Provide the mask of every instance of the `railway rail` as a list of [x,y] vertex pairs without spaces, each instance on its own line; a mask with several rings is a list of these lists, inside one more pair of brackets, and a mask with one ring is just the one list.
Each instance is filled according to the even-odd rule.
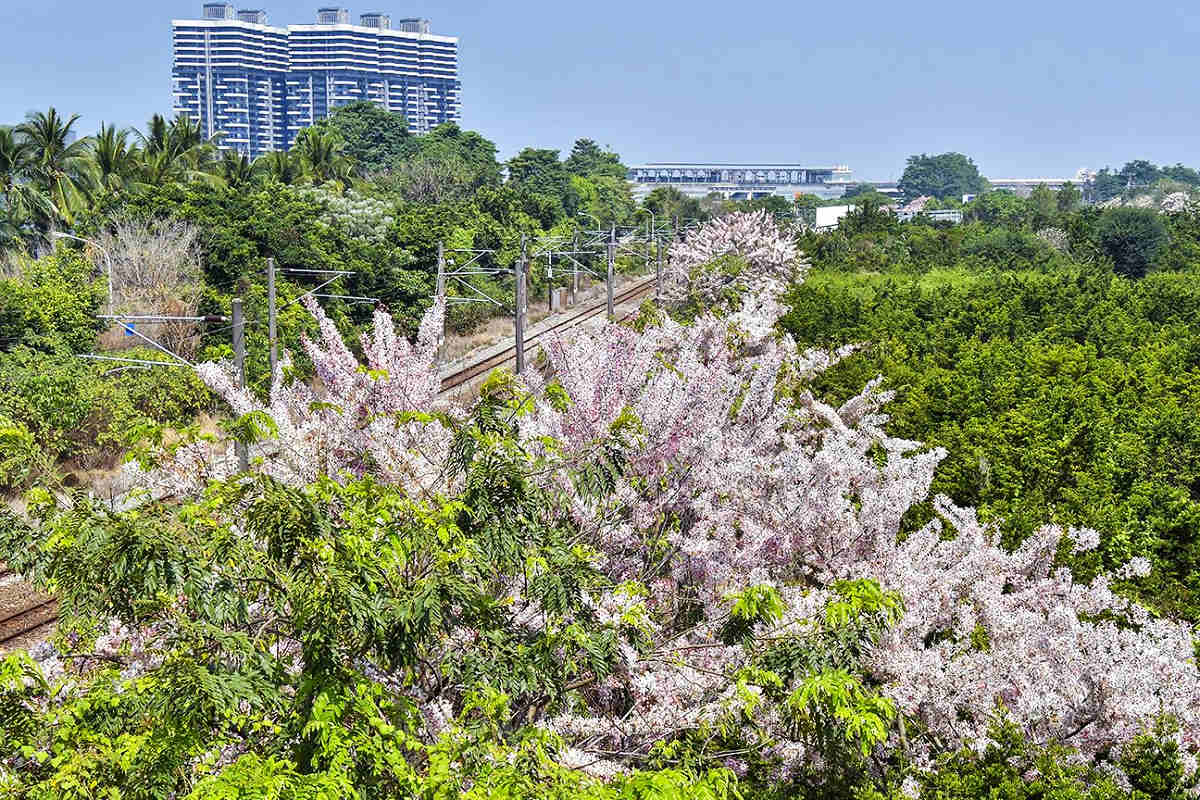
[[[514,344],[499,352],[463,367],[455,372],[443,377],[440,391],[444,394],[499,366],[515,360],[516,348]],[[578,313],[557,321],[526,337],[525,342],[526,349],[553,334],[575,326],[587,320],[607,312],[607,299],[598,302],[580,309]],[[653,291],[656,283],[655,278],[650,278],[614,293],[614,308]],[[633,316],[636,312],[632,311],[617,315],[618,322]]]
[[57,603],[53,598],[37,595],[24,600],[17,608],[0,618],[0,653],[9,650],[17,640],[51,626],[57,621]]

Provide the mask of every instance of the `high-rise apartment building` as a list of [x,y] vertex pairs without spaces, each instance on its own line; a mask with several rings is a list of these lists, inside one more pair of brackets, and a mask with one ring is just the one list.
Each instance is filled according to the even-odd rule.
[[457,38],[431,34],[428,19],[400,19],[394,27],[389,15],[373,12],[360,15],[357,25],[351,24],[348,10],[334,7],[318,9],[316,24],[271,27],[263,10],[235,10],[231,4],[205,3],[201,20],[173,20],[174,56],[173,79],[174,111],[197,120],[207,136],[221,135],[221,146],[255,157],[269,151],[289,148],[297,133],[346,103],[365,99],[406,116],[411,131],[420,134],[443,122],[460,119]]

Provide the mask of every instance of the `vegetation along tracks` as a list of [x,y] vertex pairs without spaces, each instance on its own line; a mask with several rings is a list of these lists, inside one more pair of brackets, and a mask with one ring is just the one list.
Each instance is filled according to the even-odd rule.
[[[441,392],[448,392],[493,369],[515,359],[516,347],[514,343],[503,350],[469,364],[455,372],[443,377],[441,384]],[[578,313],[563,318],[525,337],[525,345],[527,349],[551,334],[559,332],[605,313],[607,309],[607,298],[580,309]],[[652,277],[614,293],[614,307],[628,302],[653,290],[656,284],[656,279]],[[629,312],[617,316],[618,322],[631,317],[635,312]]]

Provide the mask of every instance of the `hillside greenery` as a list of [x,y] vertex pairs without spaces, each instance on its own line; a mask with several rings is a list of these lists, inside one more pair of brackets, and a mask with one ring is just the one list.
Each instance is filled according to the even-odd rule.
[[[816,198],[696,199],[662,187],[635,205],[619,154],[582,136],[568,152],[530,145],[503,163],[488,138],[450,123],[413,136],[400,116],[356,103],[302,134],[291,151],[250,160],[220,149],[189,120],[153,117],[142,131],[104,127],[79,139],[79,120],[48,109],[0,132],[0,492],[24,493],[24,514],[0,512],[0,557],[61,602],[56,648],[71,678],[58,683],[23,653],[0,660],[0,793],[17,798],[596,798],[856,798],[1185,798],[1200,780],[1177,720],[1163,713],[1125,741],[1097,746],[1031,734],[1005,715],[1000,692],[959,716],[992,714],[987,740],[960,747],[887,697],[871,661],[906,613],[897,588],[864,578],[822,584],[813,574],[715,592],[714,640],[673,651],[650,638],[647,607],[671,580],[679,594],[655,631],[669,643],[697,629],[706,614],[697,564],[751,540],[749,518],[681,543],[681,534],[749,488],[752,467],[688,507],[669,506],[724,461],[670,462],[679,444],[730,424],[754,398],[755,372],[726,374],[729,401],[702,426],[688,416],[660,442],[631,406],[601,395],[621,383],[594,353],[596,396],[553,380],[531,390],[502,372],[485,384],[479,402],[455,416],[422,408],[331,408],[310,398],[297,413],[354,421],[321,435],[367,436],[376,424],[444,426],[443,489],[419,492],[381,477],[374,452],[341,471],[291,483],[266,470],[205,480],[165,502],[118,514],[78,484],[80,472],[116,469],[126,455],[175,454],[220,438],[269,439],[274,423],[213,392],[193,369],[102,318],[113,290],[120,312],[230,316],[234,296],[245,302],[249,399],[269,399],[266,262],[276,260],[280,347],[292,355],[285,378],[305,387],[327,380],[302,340],[337,333],[347,340],[347,382],[400,379],[364,363],[380,349],[359,341],[386,309],[400,339],[426,335],[440,243],[459,253],[486,251],[470,284],[508,312],[520,242],[611,227],[708,220],[750,212],[786,223],[771,247],[790,270],[798,247],[812,267],[782,296],[789,309],[777,325],[803,347],[860,347],[830,369],[783,375],[766,393],[800,420],[821,401],[850,416],[877,375],[891,392],[886,433],[946,451],[928,487],[995,526],[1007,553],[1038,537],[1046,522],[1099,531],[1098,548],[1074,547],[1064,532],[1053,560],[1081,585],[1098,577],[1166,619],[1200,620],[1200,212],[1085,206],[1138,191],[1200,186],[1195,170],[1134,161],[1086,186],[1019,196],[989,191],[972,159],[957,153],[910,158],[900,188],[964,212],[965,224],[900,223],[865,186],[848,193],[855,210],[831,233],[807,228]],[[611,730],[635,709],[630,652],[684,669],[679,686],[709,680],[688,659],[711,648],[750,659],[725,677],[729,714],[703,717],[636,751],[600,752],[630,767],[598,779],[548,718],[593,707]],[[680,336],[655,354],[656,379],[692,378],[686,392],[656,396],[643,417],[714,388],[701,368],[723,347],[748,359],[772,348],[734,325],[700,342],[678,331],[737,309],[742,288],[766,273],[717,235],[705,246],[679,244],[677,260],[718,288],[663,315],[648,307],[636,335]],[[175,340],[191,363],[222,361],[232,355],[228,322],[191,323]],[[803,633],[754,637],[783,617],[782,589],[822,598]],[[646,538],[605,552],[584,523],[592,513],[605,531],[639,524]],[[902,541],[947,516],[934,502],[915,503],[898,524]],[[160,258],[99,249],[125,226],[141,230]],[[493,312],[481,303],[450,307],[446,329],[469,333]],[[526,431],[537,415],[580,413],[593,400],[601,411],[574,425]],[[1080,615],[1080,625],[1110,624],[1132,635],[1142,626],[1122,609]],[[972,658],[998,647],[980,623],[955,642]],[[808,762],[789,773],[776,736],[803,743]],[[859,486],[816,502],[816,515],[841,502],[861,513]],[[606,568],[637,561],[637,578],[618,582]],[[317,317],[302,302],[318,285],[328,294]],[[879,440],[863,452],[869,468],[890,457]],[[935,647],[961,633],[938,627],[920,645]],[[632,600],[615,616],[596,599],[619,595]],[[517,599],[541,609],[534,623],[516,618]],[[1149,575],[1124,568],[1139,556],[1150,560]],[[428,698],[453,697],[434,720]],[[932,757],[915,765],[909,737]],[[157,227],[170,223],[187,234],[173,240]],[[533,296],[550,285],[532,269]]]

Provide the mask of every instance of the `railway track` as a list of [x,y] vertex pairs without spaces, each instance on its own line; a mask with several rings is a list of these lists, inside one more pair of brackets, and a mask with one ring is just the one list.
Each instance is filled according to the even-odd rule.
[[[515,360],[516,349],[514,344],[501,351],[464,367],[442,379],[440,392],[446,393],[495,368]],[[525,338],[526,350],[544,338],[579,324],[607,312],[607,299],[581,309],[576,314],[556,322]],[[655,286],[655,278],[650,278],[614,293],[614,308],[653,291]],[[628,312],[617,316],[617,321],[623,321],[637,312]]]
[[52,598],[36,595],[27,599],[0,619],[0,653],[11,649],[18,640],[27,635],[35,633],[54,624],[57,620],[57,602]]

